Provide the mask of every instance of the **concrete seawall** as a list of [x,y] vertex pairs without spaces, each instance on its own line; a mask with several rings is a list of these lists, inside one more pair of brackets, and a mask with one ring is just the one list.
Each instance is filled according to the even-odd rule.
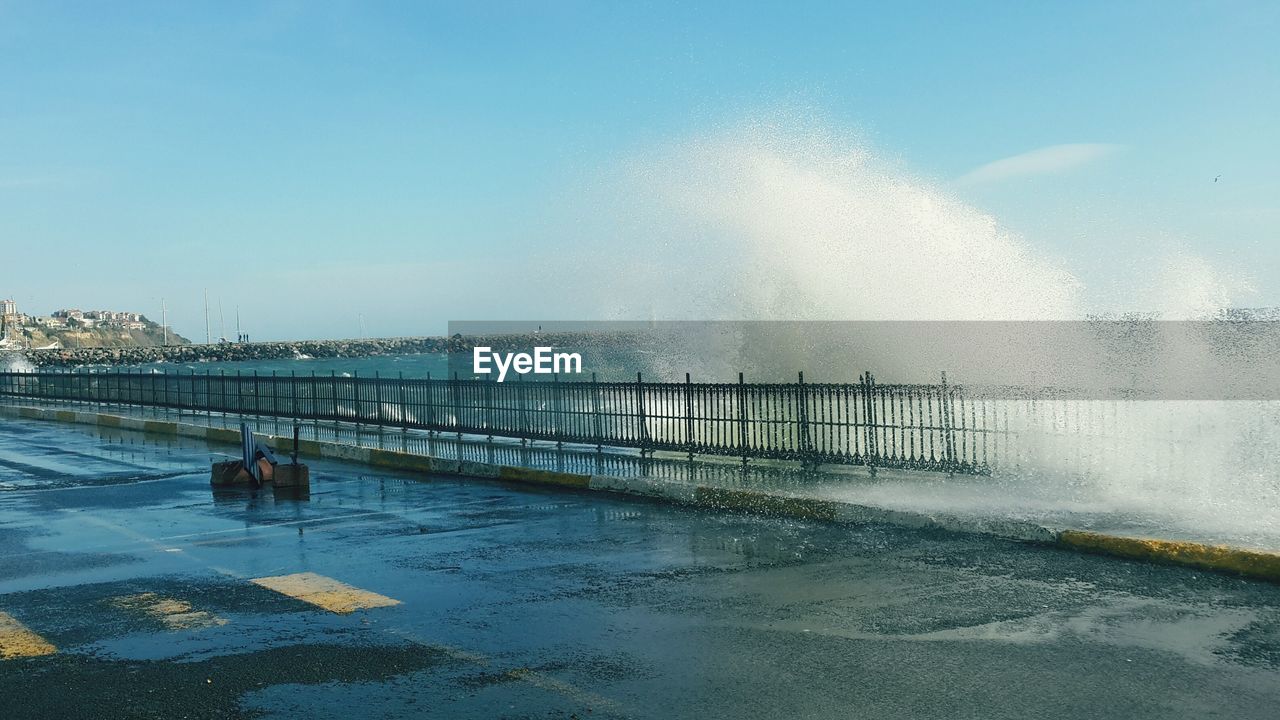
[[[446,459],[417,453],[364,447],[338,442],[300,439],[299,452],[301,456],[359,463],[401,471],[460,476],[585,491],[598,491],[638,496],[719,511],[746,512],[819,521],[858,524],[873,523],[983,535],[1141,561],[1190,567],[1280,583],[1280,554],[1203,543],[1122,536],[1071,529],[1051,528],[1027,522],[920,513],[801,496],[778,490],[722,487],[658,478],[574,473],[475,461]],[[165,420],[155,420],[94,412],[40,407],[0,406],[0,416],[101,426],[141,432],[154,435],[185,437],[217,444],[240,445],[238,430]],[[293,438],[265,435],[268,442],[278,448],[289,447]]]

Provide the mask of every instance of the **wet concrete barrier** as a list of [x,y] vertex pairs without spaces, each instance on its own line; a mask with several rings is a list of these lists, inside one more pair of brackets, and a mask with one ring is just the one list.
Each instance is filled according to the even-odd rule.
[[[1184,541],[1129,537],[1069,529],[1054,529],[1022,521],[976,518],[912,512],[806,497],[766,489],[726,488],[653,478],[588,475],[525,467],[446,459],[399,451],[361,447],[328,441],[299,440],[299,454],[412,472],[453,475],[554,487],[581,489],[639,496],[703,508],[855,524],[873,523],[991,536],[1140,561],[1185,566],[1280,583],[1280,554],[1248,549]],[[240,444],[239,431],[163,420],[149,420],[99,413],[28,407],[0,406],[0,416],[75,423],[133,430],[151,434],[186,437],[221,444]],[[294,442],[292,438],[264,435],[270,444],[281,448]]]
[[695,487],[693,504],[707,507],[789,517],[812,520],[835,521],[840,520],[839,503],[795,496],[762,492],[748,489],[730,489],[702,486]]

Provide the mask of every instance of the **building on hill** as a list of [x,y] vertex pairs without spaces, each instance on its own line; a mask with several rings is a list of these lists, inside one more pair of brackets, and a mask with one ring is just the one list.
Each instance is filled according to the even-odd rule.
[[16,302],[11,299],[0,300],[0,339],[8,341],[13,333],[22,327],[24,323],[22,316],[18,314],[17,309]]
[[141,313],[104,310],[96,310],[82,311],[78,309],[72,308],[58,310],[51,314],[52,320],[61,322],[66,325],[87,328],[97,327],[116,328],[135,330],[145,329],[148,322],[145,316]]

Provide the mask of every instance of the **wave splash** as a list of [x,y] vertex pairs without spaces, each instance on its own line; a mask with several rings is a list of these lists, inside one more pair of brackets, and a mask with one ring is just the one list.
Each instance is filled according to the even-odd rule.
[[1064,259],[1002,225],[994,216],[959,199],[948,185],[916,176],[856,138],[807,121],[767,119],[750,121],[654,148],[629,158],[575,197],[570,236],[580,239],[566,255],[576,259],[585,292],[612,319],[783,320],[1069,320],[1117,309],[1137,309],[1168,319],[1208,318],[1250,287],[1185,248],[1151,256],[1131,277],[1115,279],[1123,294],[1088,289]]
[[[848,135],[810,123],[765,118],[649,149],[598,180],[573,220],[581,241],[568,253],[578,264],[582,292],[607,316],[618,319],[757,320],[1080,320],[1120,309],[1138,310],[1142,319],[1207,319],[1219,316],[1250,287],[1187,250],[1156,254],[1113,283],[1119,293],[1088,288],[1064,259],[1003,226],[994,216],[961,200],[947,185],[918,177]],[[1138,423],[1145,412],[1162,435],[1145,447],[1103,447],[1088,477],[1064,478],[1056,464],[1064,439],[1045,437],[1032,471],[971,484],[877,486],[877,502],[924,510],[972,510],[1047,518],[1088,515],[1103,524],[1119,522],[1211,537],[1266,538],[1256,542],[1280,548],[1280,492],[1271,472],[1280,434],[1277,403],[1210,403],[1152,405],[1133,414]],[[707,370],[722,370],[709,358]]]

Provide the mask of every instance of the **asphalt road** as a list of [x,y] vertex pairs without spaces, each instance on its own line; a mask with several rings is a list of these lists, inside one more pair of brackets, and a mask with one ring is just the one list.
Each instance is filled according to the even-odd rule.
[[134,435],[3,419],[0,435],[0,718],[82,717],[537,718],[1275,718],[1280,704],[1280,587],[1190,570],[1152,566],[991,539],[872,526],[857,528],[691,510],[606,496],[440,478],[418,478],[334,463],[313,463],[313,491],[305,498],[239,492],[213,495],[207,481],[211,449],[181,440],[158,444]]

